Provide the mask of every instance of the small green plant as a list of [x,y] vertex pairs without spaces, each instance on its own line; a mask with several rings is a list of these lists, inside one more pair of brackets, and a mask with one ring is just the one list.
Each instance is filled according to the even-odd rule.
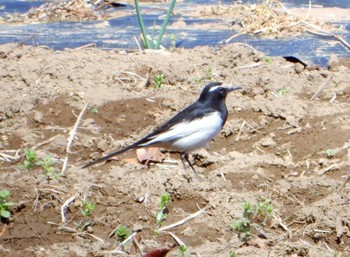
[[162,72],[160,73],[159,73],[154,77],[153,82],[152,84],[153,88],[157,89],[161,88],[161,87],[165,82],[165,76]]
[[263,57],[262,59],[265,63],[270,64],[272,64],[272,59],[269,57]]
[[214,71],[213,73],[212,67],[211,69],[210,67],[206,70],[205,75],[198,77],[194,78],[194,82],[199,84],[205,82],[203,81],[208,81],[212,80],[212,79],[214,75]]
[[44,170],[44,172],[48,177],[49,178],[53,179],[57,179],[60,177],[60,173],[56,172],[55,167],[54,168],[55,162],[52,160],[51,156],[48,155],[44,157],[44,159],[38,161],[38,164],[42,166]]
[[160,211],[156,216],[156,220],[159,225],[164,221],[167,216],[167,207],[170,202],[171,202],[171,198],[169,193],[164,193],[166,194],[161,195],[160,200]]
[[258,214],[266,217],[269,218],[273,215],[274,209],[272,205],[270,200],[268,199],[267,199],[263,201],[259,201],[256,205],[256,213]]
[[264,225],[270,220],[274,213],[274,209],[269,199],[258,200],[260,201],[253,205],[249,202],[245,202],[243,206],[243,213],[242,218],[237,220],[231,224],[231,229],[235,231],[239,234],[242,239],[246,241],[250,239],[253,234],[254,228],[259,226],[259,224]]
[[229,257],[238,257],[238,255],[234,252],[230,252],[230,253]]
[[331,149],[327,149],[325,152],[328,158],[333,158],[334,157],[336,153],[335,150]]
[[251,216],[254,212],[254,210],[253,210],[250,202],[245,202],[243,206],[243,217],[247,218]]
[[180,255],[181,257],[185,257],[189,255],[188,253],[188,249],[187,246],[183,244],[184,245],[180,245],[179,247]]
[[31,170],[40,166],[44,169],[44,173],[48,176],[49,179],[57,179],[60,177],[60,173],[56,172],[54,165],[56,164],[49,155],[46,156],[42,159],[38,157],[38,155],[35,150],[30,149],[26,148],[24,152],[25,156],[25,159],[23,163],[23,167],[28,170]]
[[240,219],[239,219],[230,225],[232,229],[240,234],[243,234],[243,238],[248,238],[252,235],[251,228],[251,222],[249,219],[244,218]]
[[168,36],[170,41],[171,48],[174,49],[176,48],[176,35],[173,33]]
[[140,29],[141,29],[142,35],[142,41],[144,48],[149,49],[159,49],[161,44],[162,39],[171,16],[171,14],[175,6],[176,0],[171,0],[170,4],[168,8],[167,13],[160,30],[156,41],[154,43],[154,37],[149,37],[149,36],[146,31],[141,14],[139,3],[139,0],[134,0],[135,6],[136,11]]
[[278,95],[281,96],[283,96],[287,94],[288,93],[288,89],[283,87],[283,88],[278,91]]
[[8,200],[7,200],[10,196],[10,191],[6,189],[2,189],[1,191],[0,189],[0,217],[5,218],[7,218],[6,219],[11,217],[11,212],[7,209],[11,206],[15,205],[16,204],[12,202],[8,202]]
[[118,241],[121,242],[122,242],[131,235],[131,234],[127,227],[123,225],[119,225],[117,229],[116,230],[115,234],[117,238]]
[[95,204],[93,202],[86,200],[82,200],[82,205],[79,209],[81,213],[85,218],[89,216],[92,216],[92,214],[95,209]]
[[23,163],[24,167],[28,170],[29,170],[36,166],[41,165],[37,163],[39,162],[39,161],[37,153],[36,154],[35,150],[30,149],[26,148],[24,152],[25,156],[25,159]]
[[79,210],[81,214],[83,217],[84,218],[79,221],[74,223],[78,231],[84,231],[88,229],[88,227],[91,227],[93,223],[93,222],[90,221],[88,217],[91,217],[93,214],[94,209],[95,211],[95,205],[93,202],[83,199],[81,202],[81,207],[80,205]]
[[90,112],[94,114],[96,114],[100,111],[99,110],[97,106],[93,106],[90,108]]

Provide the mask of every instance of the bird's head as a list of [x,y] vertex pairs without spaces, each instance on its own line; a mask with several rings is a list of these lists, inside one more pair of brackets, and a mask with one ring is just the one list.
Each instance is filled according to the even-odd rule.
[[205,86],[201,93],[198,101],[201,102],[210,101],[214,100],[215,101],[224,101],[229,93],[236,90],[241,89],[241,87],[235,86],[224,86],[223,87],[222,82],[212,82]]

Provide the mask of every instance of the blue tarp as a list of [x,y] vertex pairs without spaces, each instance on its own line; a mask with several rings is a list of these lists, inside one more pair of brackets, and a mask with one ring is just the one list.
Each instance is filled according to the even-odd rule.
[[[49,23],[31,24],[0,24],[0,44],[24,42],[25,44],[44,45],[54,49],[61,50],[65,48],[73,48],[93,43],[100,48],[138,48],[133,36],[139,37],[140,33],[136,15],[133,11],[133,7],[129,6],[120,9],[130,11],[129,16],[102,21]],[[308,61],[325,66],[330,53],[345,57],[350,57],[350,51],[340,44],[328,38],[321,38],[310,35],[305,35],[292,38],[274,39],[264,39],[250,35],[242,35],[229,42],[240,42],[248,44],[261,51],[272,56],[294,56],[304,61]],[[182,16],[176,16],[171,18],[171,22],[175,22],[180,18],[186,22],[186,28],[168,29],[167,34],[176,34],[176,47],[192,48],[201,45],[218,46],[225,40],[237,33],[231,29],[191,29],[191,25],[214,22],[218,22],[220,18],[214,19],[205,19]],[[29,8],[40,6],[44,1],[28,1],[9,0],[0,2],[0,15],[16,12],[26,12]],[[150,28],[163,22],[157,18],[162,12],[149,6],[144,6],[143,10],[149,10],[143,16],[146,27]],[[323,5],[329,7],[335,7],[350,8],[350,0],[317,1],[313,0],[312,5]],[[217,4],[217,1],[201,1],[189,1],[177,4],[175,8],[184,8],[192,4]],[[346,41],[350,42],[350,21],[344,21],[342,25],[348,31],[342,35]],[[286,0],[282,2],[295,6],[308,4],[307,0]],[[170,47],[170,40],[166,36],[162,44],[166,47]],[[232,4],[232,1],[222,1],[222,4]],[[245,3],[260,2],[258,1],[241,1]]]

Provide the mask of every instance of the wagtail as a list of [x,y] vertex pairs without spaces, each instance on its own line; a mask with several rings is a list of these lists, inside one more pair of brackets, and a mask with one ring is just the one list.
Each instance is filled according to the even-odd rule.
[[149,134],[138,141],[124,148],[106,155],[101,158],[91,161],[82,167],[85,168],[95,164],[109,159],[112,157],[133,149],[139,148],[154,147],[164,148],[168,150],[176,151],[181,153],[181,160],[185,166],[185,159],[193,171],[197,174],[194,168],[188,158],[189,153],[199,148],[208,146],[208,143],[219,133],[226,121],[228,113],[225,101],[227,95],[233,91],[242,88],[235,86],[223,86],[221,82],[214,82],[205,86],[200,95],[197,101],[181,111],[161,126]]

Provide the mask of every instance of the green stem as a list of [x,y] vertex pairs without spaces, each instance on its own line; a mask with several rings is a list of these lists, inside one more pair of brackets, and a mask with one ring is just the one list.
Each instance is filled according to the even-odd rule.
[[159,49],[162,39],[164,33],[169,22],[171,15],[172,12],[176,2],[176,0],[172,0],[169,7],[167,12],[166,17],[163,23],[157,40],[155,49]]
[[140,10],[139,4],[139,0],[134,0],[135,4],[136,11],[139,24],[142,34],[143,38],[143,42],[144,46],[146,49],[150,48],[150,45],[145,28],[143,22]]

